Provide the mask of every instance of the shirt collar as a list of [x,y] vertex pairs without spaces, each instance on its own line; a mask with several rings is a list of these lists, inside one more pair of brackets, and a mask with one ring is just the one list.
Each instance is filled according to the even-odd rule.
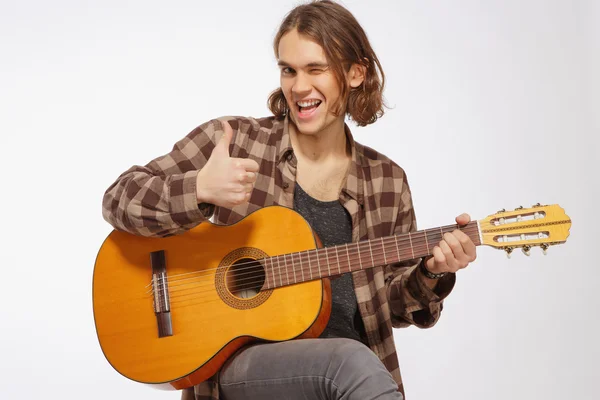
[[[351,161],[345,183],[341,191],[343,195],[355,200],[358,204],[362,205],[364,200],[363,191],[363,170],[362,166],[364,161],[364,156],[357,146],[361,146],[355,142],[350,129],[347,124],[344,124],[344,130],[352,151]],[[278,144],[277,155],[277,164],[286,161],[290,161],[293,157],[293,150],[289,133],[289,118],[286,116],[275,128],[275,132],[281,133],[281,139]]]

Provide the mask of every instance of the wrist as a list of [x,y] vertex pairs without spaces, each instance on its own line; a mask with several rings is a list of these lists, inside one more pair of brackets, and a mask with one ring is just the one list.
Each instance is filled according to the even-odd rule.
[[198,204],[205,203],[212,203],[209,198],[208,192],[207,191],[203,184],[204,180],[203,173],[202,175],[202,170],[199,170],[197,175],[196,178],[196,196],[197,202]]
[[426,277],[430,279],[438,279],[446,275],[448,273],[446,272],[440,272],[440,273],[429,271],[426,267],[426,262],[424,259],[419,265],[419,269],[422,274]]

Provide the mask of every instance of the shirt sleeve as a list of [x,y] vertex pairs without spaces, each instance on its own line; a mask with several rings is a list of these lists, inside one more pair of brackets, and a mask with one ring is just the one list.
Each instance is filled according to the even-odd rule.
[[[387,294],[392,316],[392,325],[397,328],[413,325],[422,328],[429,328],[437,322],[443,308],[443,299],[450,293],[454,286],[456,278],[455,273],[449,273],[439,279],[434,291],[425,284],[425,278],[418,268],[423,259],[419,258],[414,260],[391,264],[386,267],[386,276]],[[400,193],[401,199],[401,206],[399,210],[393,234],[402,234],[417,231],[416,220],[410,189],[405,175]]]
[[143,236],[152,236],[163,237],[181,233],[209,219],[214,210],[214,205],[202,203],[198,205],[196,194],[196,177],[198,172],[206,163],[223,131],[219,120],[211,120],[195,129],[175,144],[171,152],[153,160],[144,166],[135,165],[120,175],[117,179],[105,192],[102,204],[102,212],[104,219],[116,229]]

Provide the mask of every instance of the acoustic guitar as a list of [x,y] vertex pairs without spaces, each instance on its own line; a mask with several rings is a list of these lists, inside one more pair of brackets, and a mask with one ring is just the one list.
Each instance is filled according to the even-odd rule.
[[518,247],[528,254],[533,246],[539,246],[545,252],[549,246],[565,243],[572,222],[559,205],[538,205],[528,209],[504,210],[464,226],[450,225],[404,234],[323,248],[306,220],[291,209],[278,206],[265,207],[247,216],[236,224],[225,226],[206,222],[182,234],[165,238],[147,238],[114,230],[108,236],[98,252],[93,275],[93,309],[97,334],[102,351],[112,367],[128,379],[166,389],[183,389],[202,382],[212,376],[237,349],[252,341],[281,341],[319,336],[326,326],[330,313],[330,286],[328,277],[429,255],[444,233],[459,228],[467,234],[476,245],[486,245],[505,250],[509,254]]

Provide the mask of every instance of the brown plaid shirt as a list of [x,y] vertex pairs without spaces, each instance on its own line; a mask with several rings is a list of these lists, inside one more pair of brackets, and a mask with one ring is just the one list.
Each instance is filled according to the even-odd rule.
[[[278,120],[272,117],[258,119],[237,117],[225,117],[210,121],[196,128],[176,144],[171,152],[150,162],[145,166],[134,166],[122,174],[106,191],[103,201],[103,216],[114,228],[145,236],[165,236],[177,234],[191,228],[213,216],[216,224],[233,224],[248,214],[264,206],[280,205],[292,208],[297,163],[288,132],[288,119]],[[413,325],[423,328],[434,326],[440,315],[443,300],[454,287],[455,274],[448,274],[438,282],[435,292],[428,288],[417,268],[419,259],[408,263],[388,265],[352,273],[360,313],[366,330],[369,347],[380,358],[404,393],[392,328]],[[352,146],[352,162],[338,199],[351,215],[353,241],[375,238],[417,230],[410,191],[404,171],[395,163],[383,155],[354,141],[346,125],[346,134]],[[229,209],[205,204],[198,205],[196,198],[196,174],[205,164],[223,133],[220,120],[227,120],[235,132],[230,148],[231,157],[254,159],[261,167],[249,203]],[[219,399],[218,384],[214,379],[183,391],[183,399]]]

